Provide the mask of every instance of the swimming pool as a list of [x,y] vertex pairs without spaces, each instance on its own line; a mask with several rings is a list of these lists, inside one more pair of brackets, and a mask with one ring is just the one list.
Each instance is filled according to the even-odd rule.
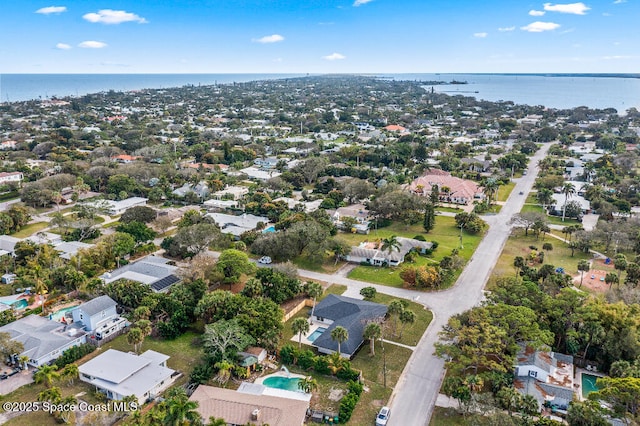
[[263,385],[268,387],[286,390],[299,392],[298,384],[301,379],[297,377],[287,378],[289,377],[276,376],[272,376],[264,379],[262,383]]
[[310,334],[307,338],[308,341],[313,342],[322,334],[326,331],[326,328],[322,327],[318,327],[314,332]]
[[582,373],[581,377],[582,385],[582,394],[583,398],[587,398],[588,394],[594,392],[598,391],[599,389],[596,384],[596,380],[600,377],[589,374]]
[[20,299],[12,305],[17,310],[26,308],[28,305],[28,303],[26,299]]
[[263,233],[272,233],[276,232],[275,228],[273,225],[266,228],[261,232]]
[[66,312],[68,312],[76,308],[76,306],[71,306],[73,307],[69,307],[63,308],[54,313],[50,314],[50,319],[57,322],[60,322],[63,317],[65,317]]

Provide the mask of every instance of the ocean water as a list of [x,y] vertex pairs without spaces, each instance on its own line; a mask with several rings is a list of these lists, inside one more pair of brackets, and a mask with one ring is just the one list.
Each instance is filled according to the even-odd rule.
[[[583,106],[594,108],[615,108],[620,114],[632,107],[640,109],[640,78],[620,76],[611,77],[584,75],[470,74],[370,74],[402,80],[438,81],[449,82],[454,80],[468,82],[462,85],[433,85],[435,91],[454,95],[470,96],[489,101],[511,101],[517,104],[539,105],[562,109]],[[75,96],[111,90],[122,91],[156,88],[180,87],[186,85],[208,85],[259,80],[301,77],[306,74],[0,74],[0,102],[9,102],[56,97]]]
[[191,85],[208,85],[246,82],[258,80],[290,78],[303,76],[306,74],[0,74],[0,102],[12,102],[39,99],[48,99],[54,97],[79,96],[112,90],[117,91],[124,91],[146,89],[158,89]]

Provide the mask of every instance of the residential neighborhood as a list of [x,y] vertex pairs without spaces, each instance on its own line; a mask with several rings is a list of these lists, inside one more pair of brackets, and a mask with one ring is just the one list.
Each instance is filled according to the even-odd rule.
[[[232,425],[375,424],[380,412],[389,425],[447,424],[568,425],[635,424],[640,341],[637,334],[640,231],[637,165],[640,136],[640,114],[634,107],[625,112],[590,108],[560,109],[481,100],[430,90],[439,83],[349,75],[335,75],[91,94],[52,101],[38,100],[0,104],[0,276],[0,393],[6,401],[36,401],[75,407],[51,413],[0,413],[0,424],[228,424]],[[94,404],[137,408],[88,413],[79,403]]]

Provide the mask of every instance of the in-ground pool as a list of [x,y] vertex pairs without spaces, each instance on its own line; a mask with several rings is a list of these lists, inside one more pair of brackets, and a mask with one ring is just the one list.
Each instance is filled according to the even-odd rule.
[[28,305],[28,303],[26,299],[20,299],[12,305],[17,310],[26,308]]
[[274,226],[273,225],[266,228],[261,232],[263,233],[274,233],[276,231]]
[[60,322],[63,317],[65,317],[66,312],[68,312],[76,308],[76,306],[71,306],[73,307],[69,307],[63,308],[54,313],[50,314],[50,319],[57,322]]
[[308,341],[313,342],[322,334],[326,331],[326,328],[322,327],[318,327],[314,332],[310,334],[307,338]]
[[599,377],[589,374],[582,373],[581,377],[582,385],[582,394],[583,398],[587,398],[589,393],[598,391],[600,389],[596,385],[596,381]]
[[298,387],[298,383],[301,379],[297,377],[287,378],[289,377],[276,376],[272,376],[264,379],[262,383],[263,385],[268,387],[286,390],[293,391],[301,391]]

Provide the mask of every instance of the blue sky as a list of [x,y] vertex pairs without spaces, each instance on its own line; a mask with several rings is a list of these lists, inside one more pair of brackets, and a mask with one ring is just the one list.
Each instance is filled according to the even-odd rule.
[[546,72],[640,72],[640,26],[636,23],[640,13],[640,0],[615,0],[555,3],[493,0],[484,1],[450,0],[170,0],[95,0],[41,2],[22,0],[2,3],[3,32],[0,36],[0,72],[12,73],[313,73]]

